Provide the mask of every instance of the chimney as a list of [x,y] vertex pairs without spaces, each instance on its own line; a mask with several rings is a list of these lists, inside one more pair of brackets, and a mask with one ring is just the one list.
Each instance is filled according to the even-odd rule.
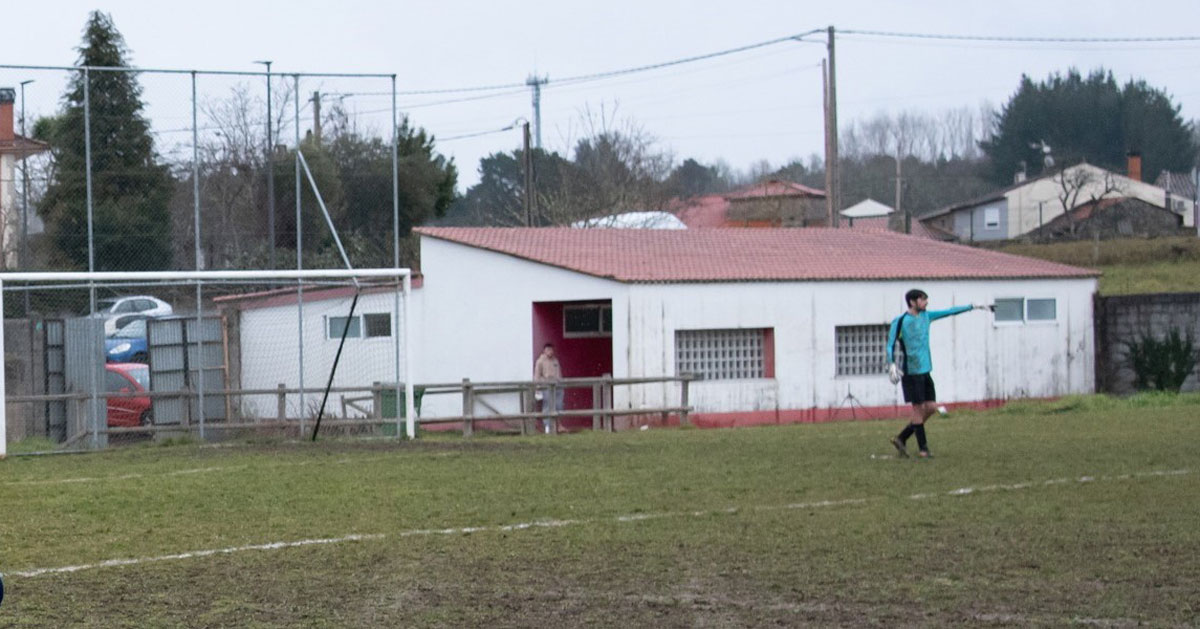
[[7,142],[12,143],[15,139],[14,126],[14,113],[15,89],[11,88],[0,88],[0,142]]
[[1140,152],[1129,152],[1127,155],[1127,177],[1136,181],[1142,181],[1142,164]]

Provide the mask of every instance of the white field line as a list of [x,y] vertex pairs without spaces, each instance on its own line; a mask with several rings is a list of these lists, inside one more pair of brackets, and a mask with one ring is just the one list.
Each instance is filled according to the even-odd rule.
[[[722,509],[631,514],[612,517],[558,520],[547,519],[501,525],[489,525],[427,529],[414,529],[391,534],[398,538],[420,536],[445,535],[460,535],[489,532],[503,532],[545,528],[553,528],[606,522],[631,523],[657,519],[683,517],[706,517],[716,515],[736,514],[744,510],[765,511],[816,509],[859,504],[882,499],[882,497],[865,497],[774,505],[760,505],[747,508],[731,507]],[[52,574],[69,573],[93,569],[197,558],[250,551],[283,549],[304,546],[386,539],[389,534],[351,534],[339,537],[275,542],[218,549],[201,550],[161,556],[105,560],[97,563],[9,572],[4,576],[29,578]],[[941,497],[955,497],[995,491],[1012,491],[1042,486],[1161,477],[1185,476],[1192,472],[1187,469],[1179,469],[1108,476],[1083,476],[1075,479],[1061,478],[1047,481],[960,488],[936,493],[912,494],[909,499],[920,500]]]

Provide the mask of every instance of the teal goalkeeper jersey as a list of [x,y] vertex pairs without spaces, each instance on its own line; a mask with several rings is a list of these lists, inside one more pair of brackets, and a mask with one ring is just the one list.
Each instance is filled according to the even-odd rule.
[[916,315],[906,312],[892,320],[890,327],[886,350],[888,363],[894,362],[895,358],[894,350],[898,337],[906,354],[904,374],[925,374],[932,371],[932,363],[929,348],[929,329],[932,321],[971,310],[972,306],[959,306],[937,311],[924,311]]

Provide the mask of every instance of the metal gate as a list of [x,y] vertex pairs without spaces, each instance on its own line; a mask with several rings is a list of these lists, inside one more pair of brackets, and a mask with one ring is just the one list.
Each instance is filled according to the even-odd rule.
[[172,317],[148,320],[148,347],[152,389],[156,392],[180,392],[179,396],[154,397],[152,401],[154,425],[191,425],[200,423],[198,390],[203,379],[203,421],[225,422],[229,416],[229,399],[222,393],[227,387],[226,335],[222,316],[207,316],[198,321],[195,317]]

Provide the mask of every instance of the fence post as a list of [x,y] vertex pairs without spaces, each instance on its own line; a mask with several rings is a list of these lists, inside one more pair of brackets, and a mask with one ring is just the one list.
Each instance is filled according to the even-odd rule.
[[[521,390],[521,413],[527,413],[535,411],[534,404],[535,402],[532,391],[526,388]],[[522,437],[530,433],[529,422],[531,421],[523,417],[520,421],[520,429]]]
[[[594,410],[602,408],[602,384],[598,382],[593,384],[592,389],[592,407]],[[592,430],[597,431],[601,430],[603,423],[603,415],[598,412],[593,414],[592,421]]]
[[277,420],[281,422],[286,421],[286,385],[280,382],[277,387],[278,391],[277,396]]
[[471,437],[473,434],[473,411],[474,403],[473,386],[468,378],[463,378],[462,383],[462,403],[463,425],[463,437]]
[[545,419],[548,423],[548,429],[550,434],[558,434],[559,430],[559,419],[558,415],[560,410],[557,403],[557,394],[559,387],[559,381],[550,381],[550,385],[546,394],[547,398],[542,404],[551,403],[551,413]]
[[[382,420],[383,416],[383,408],[382,410],[383,399],[382,395],[383,387],[380,381],[373,382],[371,391],[372,395],[372,419]],[[397,402],[397,409],[399,406],[399,402]]]
[[614,420],[612,415],[606,411],[612,409],[613,405],[613,387],[611,374],[605,373],[602,377],[602,422],[608,432],[613,432],[614,428]]
[[682,409],[680,415],[681,426],[689,425],[689,388],[690,376],[685,375],[681,382],[681,407]]

